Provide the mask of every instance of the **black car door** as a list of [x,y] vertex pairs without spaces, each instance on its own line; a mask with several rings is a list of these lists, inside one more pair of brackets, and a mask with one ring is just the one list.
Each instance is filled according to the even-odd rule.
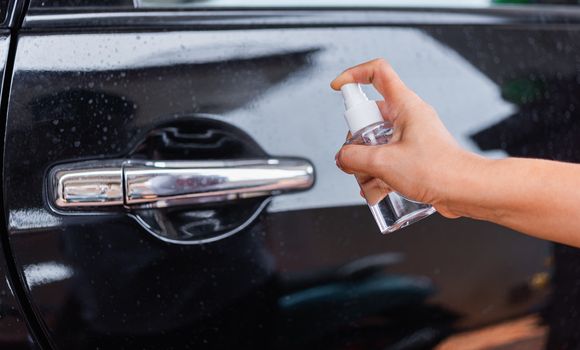
[[[32,1],[17,40],[7,116],[4,157],[4,191],[10,247],[20,281],[38,325],[55,349],[212,348],[430,348],[453,333],[537,312],[548,303],[551,245],[491,224],[464,219],[448,220],[436,215],[392,235],[380,236],[352,178],[335,169],[333,156],[346,137],[341,99],[327,85],[344,68],[378,56],[387,58],[406,82],[437,109],[445,123],[463,146],[485,155],[528,155],[574,160],[572,141],[567,139],[578,112],[568,108],[575,100],[579,32],[574,11],[548,11],[538,8],[463,9],[329,8],[214,8],[153,1],[132,2]],[[64,200],[63,183],[72,180],[76,191]],[[275,175],[275,187],[258,182]],[[248,177],[224,190],[241,173]],[[134,197],[125,197],[127,186],[132,186]],[[537,120],[547,110],[550,118]]]

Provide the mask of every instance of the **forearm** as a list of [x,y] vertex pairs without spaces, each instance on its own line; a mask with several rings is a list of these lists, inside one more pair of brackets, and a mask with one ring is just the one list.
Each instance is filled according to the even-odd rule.
[[462,169],[458,169],[458,175],[447,184],[448,190],[446,206],[450,212],[460,215],[494,222],[537,237],[580,247],[580,165],[567,163],[533,159],[510,158],[499,160],[491,160],[467,154]]

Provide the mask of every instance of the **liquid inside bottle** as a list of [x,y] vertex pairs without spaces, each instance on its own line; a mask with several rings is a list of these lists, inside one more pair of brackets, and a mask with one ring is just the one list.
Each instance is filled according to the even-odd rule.
[[[432,214],[436,211],[431,205],[410,200],[396,193],[377,188],[370,193],[365,192],[365,196],[369,207],[374,218],[382,233],[390,233],[407,226],[424,218]],[[393,134],[393,130],[392,125],[388,122],[377,122],[366,127],[355,133],[345,144],[374,145],[385,144],[389,142]]]

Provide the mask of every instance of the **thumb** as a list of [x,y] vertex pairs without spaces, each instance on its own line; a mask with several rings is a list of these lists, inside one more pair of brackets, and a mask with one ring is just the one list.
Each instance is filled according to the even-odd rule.
[[336,162],[338,167],[345,172],[350,174],[355,173],[368,175],[372,177],[381,177],[380,174],[385,171],[389,164],[389,159],[395,151],[394,145],[382,145],[378,146],[358,145],[344,145],[339,151],[336,156]]

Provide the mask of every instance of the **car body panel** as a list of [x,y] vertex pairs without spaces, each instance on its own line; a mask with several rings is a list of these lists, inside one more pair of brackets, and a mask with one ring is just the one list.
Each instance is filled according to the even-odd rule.
[[[0,244],[0,348],[13,349],[36,349],[32,334],[29,329],[27,316],[23,312],[18,298],[25,295],[17,295],[17,289],[14,285],[14,277],[9,266],[12,261],[12,257],[8,248],[4,245],[8,244],[8,233],[3,229]],[[10,43],[10,32],[3,30],[0,33],[0,76],[5,79],[6,66],[7,62]],[[0,89],[0,95],[4,96],[2,93],[3,85]],[[3,13],[6,8],[2,8]]]
[[[390,236],[380,236],[352,178],[335,168],[333,157],[346,135],[341,98],[327,84],[345,67],[376,57],[387,57],[406,83],[434,106],[462,146],[486,156],[536,156],[573,161],[573,142],[565,136],[577,112],[564,121],[554,111],[549,121],[525,116],[568,104],[538,98],[530,105],[528,95],[512,86],[537,87],[536,80],[554,96],[571,96],[576,87],[577,26],[542,26],[524,21],[515,24],[444,22],[445,10],[432,14],[431,25],[384,21],[399,14],[413,15],[414,11],[311,11],[313,21],[284,22],[285,11],[276,12],[279,23],[251,22],[251,12],[246,12],[247,24],[224,27],[150,16],[120,30],[103,29],[89,17],[90,29],[77,28],[79,17],[59,29],[30,17],[27,32],[20,33],[7,121],[4,171],[10,242],[19,272],[36,315],[46,329],[46,336],[59,348],[119,347],[144,348],[303,347],[343,348],[351,344],[363,344],[368,348],[398,344],[412,334],[427,334],[426,347],[458,330],[477,327],[537,311],[548,303],[549,285],[533,284],[534,278],[550,273],[551,244],[491,224],[464,219],[452,221],[436,215]],[[234,127],[234,138],[250,137],[267,155],[301,157],[314,163],[317,181],[310,191],[274,197],[263,214],[234,236],[205,245],[178,246],[159,241],[123,211],[64,214],[51,210],[46,194],[47,172],[58,163],[157,155],[138,146],[161,129],[205,120],[219,128]],[[553,153],[541,153],[547,134],[516,134],[539,129],[562,141]],[[341,17],[366,19],[372,26],[352,22],[347,29],[332,25]],[[194,159],[207,157],[194,145],[187,154]],[[38,280],[25,271],[32,269],[50,277]]]

